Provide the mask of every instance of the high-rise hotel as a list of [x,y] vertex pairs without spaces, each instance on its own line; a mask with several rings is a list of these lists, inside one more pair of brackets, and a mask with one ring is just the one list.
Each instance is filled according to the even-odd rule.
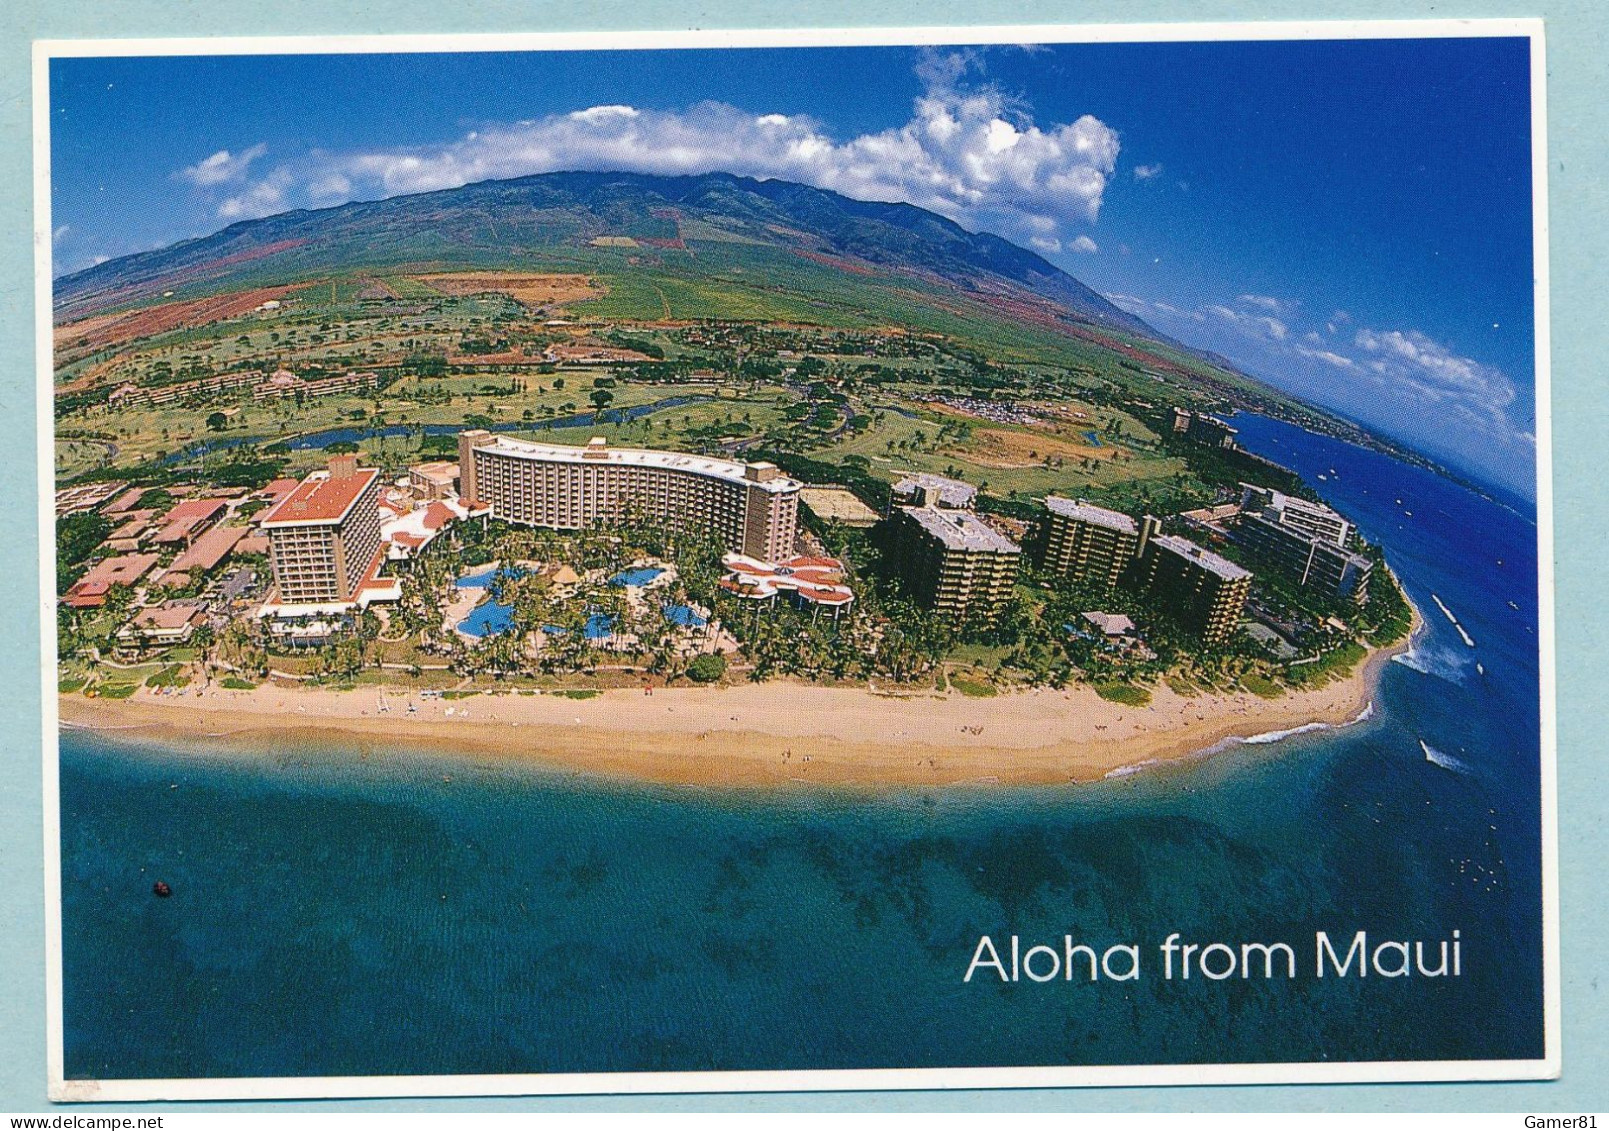
[[1139,525],[1130,516],[1091,504],[1050,495],[1044,500],[1045,513],[1041,518],[1034,547],[1040,568],[1063,575],[1077,582],[1097,584],[1109,588],[1116,586],[1134,563],[1139,552],[1140,536]]
[[1160,534],[1161,523],[1147,516],[1141,529],[1138,585],[1160,603],[1189,630],[1211,646],[1227,641],[1238,627],[1250,590],[1252,572],[1182,537]]
[[766,561],[779,561],[793,556],[800,484],[769,462],[745,463],[684,453],[611,447],[601,438],[593,438],[584,448],[519,440],[478,429],[459,433],[460,499],[489,506],[494,517],[516,524],[575,530],[626,518],[662,523],[677,531],[714,530],[728,550]]
[[379,470],[358,467],[355,455],[332,457],[328,470],[310,474],[259,523],[268,536],[273,577],[278,591],[276,607],[334,607],[361,604],[366,582],[372,589],[383,557],[379,506],[381,487]]
[[1021,554],[1020,547],[970,511],[926,505],[895,507],[889,519],[886,552],[888,565],[904,579],[916,601],[951,619],[990,623],[997,619],[1014,591]]

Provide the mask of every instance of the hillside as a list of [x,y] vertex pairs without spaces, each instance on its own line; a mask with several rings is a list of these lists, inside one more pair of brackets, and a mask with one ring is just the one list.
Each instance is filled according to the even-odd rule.
[[722,174],[685,177],[655,177],[631,174],[556,173],[311,211],[297,211],[232,225],[210,236],[114,260],[57,280],[56,304],[59,321],[77,319],[168,290],[225,289],[287,282],[332,273],[448,260],[486,268],[548,266],[568,252],[632,248],[686,253],[691,245],[731,243],[780,249],[807,257],[841,257],[895,274],[938,279],[982,297],[1037,296],[1061,307],[1066,316],[1163,340],[1160,334],[1039,256],[988,233],[970,233],[948,219],[909,205],[865,202],[786,181],[759,181]]

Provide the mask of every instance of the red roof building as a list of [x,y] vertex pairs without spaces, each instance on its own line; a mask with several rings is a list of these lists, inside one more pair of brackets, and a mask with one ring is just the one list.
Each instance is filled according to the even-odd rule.
[[782,593],[789,593],[797,603],[832,608],[835,615],[854,601],[854,594],[845,581],[845,569],[838,559],[797,556],[774,564],[738,554],[729,553],[723,556],[722,562],[729,572],[720,584],[730,592],[752,599],[771,599]]
[[213,524],[227,509],[227,500],[218,498],[188,499],[174,505],[163,518],[164,525],[153,538],[156,543],[166,545],[183,543],[188,544],[190,540]]
[[159,556],[155,554],[132,554],[104,559],[68,590],[63,602],[72,608],[95,608],[104,605],[107,593],[113,585],[132,586],[158,563]]
[[384,559],[379,502],[379,470],[359,468],[353,455],[332,457],[328,471],[312,473],[266,515],[259,525],[269,538],[271,563],[278,592],[277,606],[324,607],[366,603],[375,596],[372,584]]
[[210,571],[229,555],[246,534],[245,528],[230,526],[218,526],[207,531],[195,540],[188,549],[178,556],[169,568],[174,571]]

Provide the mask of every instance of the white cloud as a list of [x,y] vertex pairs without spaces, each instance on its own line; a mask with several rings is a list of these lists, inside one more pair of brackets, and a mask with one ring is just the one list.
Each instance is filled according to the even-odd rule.
[[1203,308],[1206,313],[1228,324],[1247,336],[1282,343],[1289,335],[1289,328],[1283,321],[1270,315],[1253,314],[1213,303]]
[[[1043,124],[993,86],[962,83],[984,64],[976,52],[925,54],[915,69],[925,86],[905,124],[840,140],[807,116],[757,112],[711,101],[675,111],[609,104],[479,129],[447,143],[340,154],[313,153],[293,166],[299,194],[317,204],[444,189],[478,181],[565,170],[638,172],[669,175],[722,171],[747,176],[798,181],[862,200],[905,202],[937,212],[968,227],[1087,252],[1078,240],[1065,241],[1063,228],[1095,221],[1119,154],[1118,134],[1093,116]],[[223,150],[182,174],[198,186],[243,180],[246,167],[267,150],[256,146],[237,155]],[[288,200],[293,185],[279,182],[277,174],[225,200],[219,215],[261,214],[276,194]]]
[[1146,181],[1157,177],[1165,170],[1161,162],[1152,164],[1135,166],[1133,170],[1133,176],[1136,181]]
[[248,187],[245,191],[225,199],[218,205],[217,214],[219,218],[232,221],[262,217],[285,210],[287,203],[286,194],[294,179],[289,170],[282,167],[276,169],[262,180]]
[[1516,390],[1512,382],[1499,370],[1459,355],[1419,331],[1377,331],[1361,327],[1355,334],[1354,344],[1368,354],[1370,368],[1383,377],[1408,385],[1433,401],[1458,403],[1477,408],[1490,420],[1506,422],[1506,410],[1516,399]]
[[1098,246],[1095,241],[1086,235],[1080,235],[1069,245],[1069,249],[1081,254],[1098,254]]
[[314,202],[332,204],[351,199],[353,188],[351,180],[341,173],[332,171],[309,183],[307,191],[309,196]]
[[52,233],[52,242],[53,246],[60,243],[67,235],[71,229],[71,225],[64,224],[55,228]]
[[1312,348],[1294,343],[1291,347],[1297,355],[1313,360],[1320,361],[1337,368],[1344,369],[1354,369],[1357,365],[1352,359],[1328,350]]
[[1252,294],[1242,294],[1236,297],[1239,304],[1265,310],[1277,315],[1287,315],[1295,311],[1299,304],[1292,300],[1287,300],[1264,295]]
[[237,154],[225,149],[217,152],[199,162],[180,171],[177,175],[199,187],[211,187],[239,180],[244,177],[250,165],[267,152],[267,143],[259,143]]

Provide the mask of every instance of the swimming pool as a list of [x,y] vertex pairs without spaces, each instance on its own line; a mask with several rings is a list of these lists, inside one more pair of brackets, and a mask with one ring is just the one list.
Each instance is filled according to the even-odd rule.
[[677,605],[666,604],[662,610],[663,614],[670,623],[683,627],[704,627],[708,620],[688,605],[683,604]]
[[491,568],[476,574],[468,575],[457,578],[454,582],[455,587],[462,589],[487,588],[495,578],[500,576],[504,578],[514,578],[526,576],[529,571],[512,567]]
[[458,623],[459,630],[476,637],[482,638],[502,632],[511,627],[513,622],[513,606],[494,601],[488,601],[475,607],[466,618]]
[[609,584],[618,587],[643,587],[664,573],[664,569],[652,567],[642,567],[623,571],[610,578]]

